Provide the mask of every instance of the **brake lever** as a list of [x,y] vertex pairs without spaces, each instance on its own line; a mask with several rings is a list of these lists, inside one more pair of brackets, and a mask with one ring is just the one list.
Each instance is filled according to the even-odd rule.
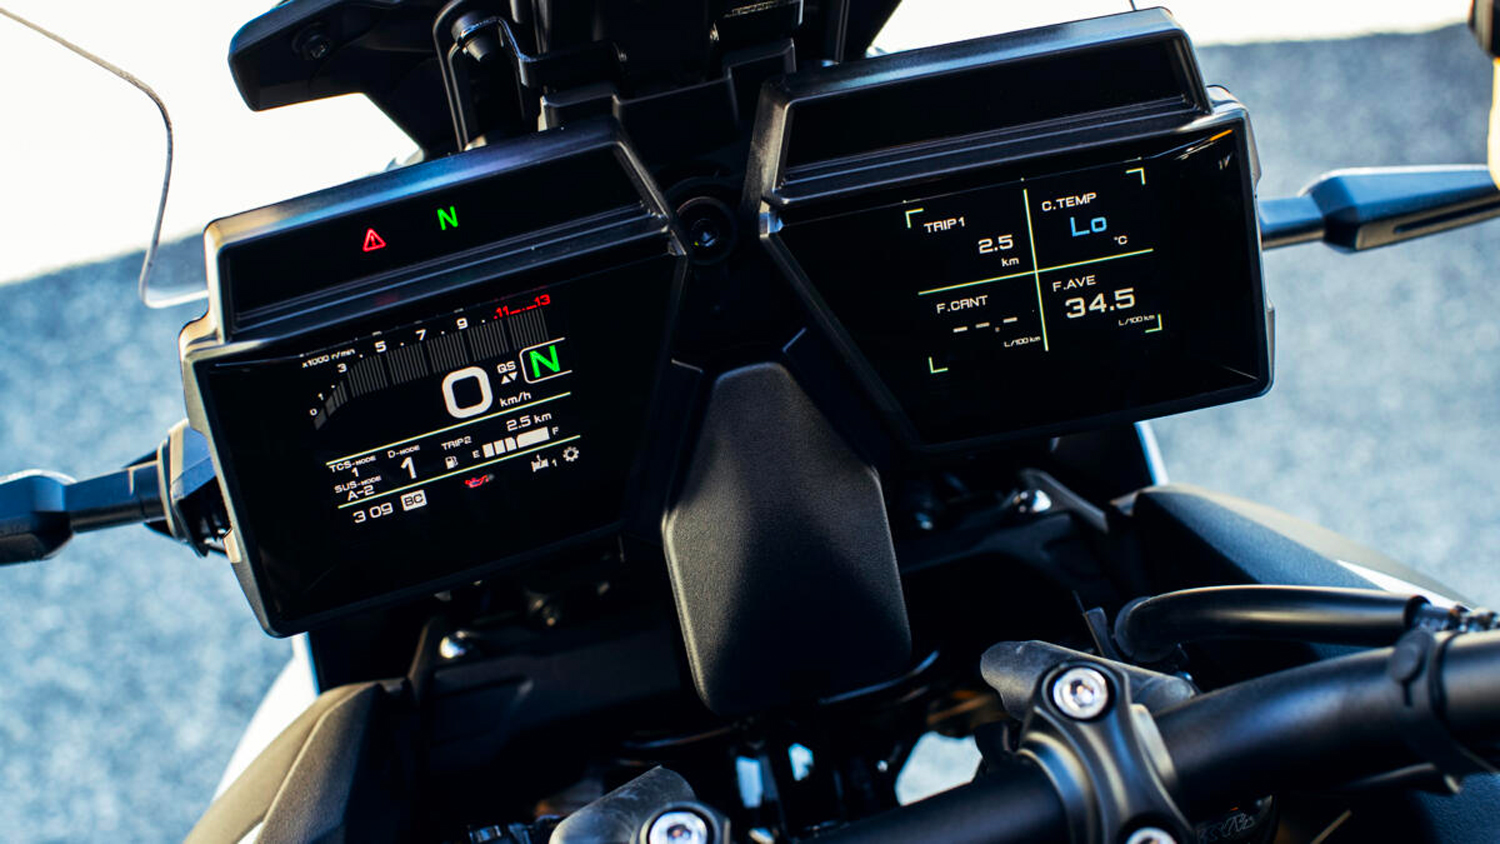
[[203,557],[229,524],[205,440],[183,421],[174,426],[153,457],[111,473],[79,482],[59,473],[32,470],[0,478],[0,565],[36,561],[55,555],[75,534],[132,524],[162,525],[160,531],[190,546]]
[[1320,240],[1341,251],[1362,251],[1478,223],[1500,215],[1500,193],[1485,164],[1410,167],[1358,168],[1328,172],[1296,196],[1259,202],[1262,249],[1269,249]]

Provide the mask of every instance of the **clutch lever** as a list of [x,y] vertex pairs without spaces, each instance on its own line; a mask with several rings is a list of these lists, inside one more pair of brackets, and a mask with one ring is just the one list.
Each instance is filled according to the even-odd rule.
[[192,547],[201,557],[213,548],[213,544],[228,528],[228,521],[205,439],[183,421],[174,426],[153,456],[112,473],[80,481],[58,473],[32,470],[0,478],[0,565],[36,561],[53,556],[77,533],[133,524],[145,523]]
[[1500,215],[1500,193],[1485,164],[1344,169],[1327,173],[1294,197],[1259,202],[1262,249],[1269,249],[1320,240],[1341,251],[1362,251],[1478,223]]

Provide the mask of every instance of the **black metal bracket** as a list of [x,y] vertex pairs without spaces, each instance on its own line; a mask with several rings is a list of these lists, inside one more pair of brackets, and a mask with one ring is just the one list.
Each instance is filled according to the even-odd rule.
[[1095,660],[1072,660],[1057,666],[1038,683],[1018,741],[1018,753],[1037,763],[1053,783],[1069,817],[1070,841],[1074,844],[1114,844],[1145,828],[1160,829],[1179,841],[1196,840],[1195,832],[1174,800],[1175,772],[1149,710],[1132,700],[1128,678],[1112,666]]
[[172,427],[158,450],[156,464],[159,470],[164,523],[162,532],[188,545],[201,557],[211,550],[223,550],[216,544],[230,526],[226,509],[207,441],[202,434],[191,428],[187,420],[183,420]]
[[[731,140],[749,121],[763,80],[795,69],[793,36],[801,22],[803,0],[742,4],[726,3],[708,31],[708,57],[700,80],[660,90],[656,84],[641,87],[644,59],[630,64],[624,47],[607,39],[547,49],[493,0],[452,0],[435,16],[433,39],[457,149],[466,149],[482,137],[519,135],[598,115],[612,115],[630,131],[642,155],[649,161],[691,148],[700,152]],[[690,132],[668,116],[693,113],[700,125]]]
[[[735,53],[795,38],[797,52],[811,62],[838,62],[861,57],[898,4],[898,0],[688,0],[645,4],[574,3],[569,0],[497,0],[462,3],[463,11],[444,16],[455,4],[434,0],[286,0],[242,27],[230,45],[229,66],[245,103],[255,111],[344,94],[363,93],[412,138],[429,158],[455,151],[449,118],[455,90],[463,93],[458,104],[476,98],[464,78],[448,73],[448,64],[472,64],[493,47],[510,55],[494,71],[507,78],[484,80],[479,97],[494,95],[493,127],[467,122],[469,137],[510,129],[529,133],[537,127],[523,118],[538,114],[534,96],[517,110],[510,98],[514,94],[542,92],[555,95],[573,87],[608,86],[609,74],[599,72],[618,62],[631,78],[620,86],[622,94],[652,102],[679,89],[704,100],[700,87],[720,79]],[[450,61],[448,50],[461,40],[470,51],[470,59]],[[759,87],[759,73],[741,73],[736,88]],[[675,103],[668,113],[695,114],[694,102]],[[541,79],[595,78],[584,84],[541,83]]]
[[1024,720],[1033,707],[1032,697],[1044,678],[1066,663],[1086,661],[1092,664],[1104,664],[1127,679],[1130,702],[1145,706],[1149,711],[1158,712],[1182,703],[1197,694],[1197,689],[1182,677],[1095,656],[1048,642],[1032,641],[1000,642],[986,650],[981,659],[981,674],[987,684],[1000,695],[1002,706],[1015,719]]
[[[600,82],[619,83],[625,57],[612,41],[598,41],[585,45],[548,52],[534,51],[522,42],[510,20],[496,9],[497,4],[486,0],[453,0],[438,13],[433,26],[433,37],[447,99],[452,116],[457,149],[462,150],[483,133],[496,127],[508,134],[520,134],[535,128],[541,94],[546,90]],[[475,81],[477,72],[491,87],[489,94],[497,98],[494,118],[502,122],[498,127],[486,126],[477,111]]]

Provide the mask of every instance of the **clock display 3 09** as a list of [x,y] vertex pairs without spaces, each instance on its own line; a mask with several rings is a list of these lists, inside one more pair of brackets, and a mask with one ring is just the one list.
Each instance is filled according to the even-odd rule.
[[1045,173],[1016,172],[998,183],[908,198],[822,216],[792,217],[778,233],[808,285],[926,442],[943,443],[1076,422],[1255,383],[1264,377],[1255,339],[1264,328],[1256,250],[1247,247],[1246,173],[1236,129],[1227,129],[1072,157],[1080,167],[1052,158]]

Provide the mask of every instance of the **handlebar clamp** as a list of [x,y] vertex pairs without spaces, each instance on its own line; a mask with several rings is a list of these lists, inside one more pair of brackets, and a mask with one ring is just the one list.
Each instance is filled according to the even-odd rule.
[[1471,774],[1496,772],[1496,768],[1468,748],[1451,733],[1443,713],[1443,683],[1442,660],[1448,644],[1459,634],[1451,631],[1435,631],[1417,627],[1403,635],[1396,644],[1387,663],[1387,675],[1397,688],[1400,704],[1395,709],[1402,739],[1416,755],[1432,764],[1442,775],[1446,787],[1455,795],[1460,789],[1460,779]]
[[1035,762],[1047,775],[1061,799],[1069,821],[1069,840],[1077,844],[1141,840],[1190,842],[1197,840],[1193,830],[1171,794],[1176,780],[1173,766],[1150,711],[1131,699],[1129,682],[1115,668],[1104,663],[1072,659],[1045,675],[1034,692],[1031,710],[1022,727],[1017,752]]

